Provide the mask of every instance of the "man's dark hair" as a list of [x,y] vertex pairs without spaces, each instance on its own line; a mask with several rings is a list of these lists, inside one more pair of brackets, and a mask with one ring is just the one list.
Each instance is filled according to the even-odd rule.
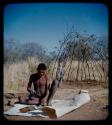
[[37,68],[38,72],[40,70],[46,70],[47,68],[45,64],[44,63],[40,63]]

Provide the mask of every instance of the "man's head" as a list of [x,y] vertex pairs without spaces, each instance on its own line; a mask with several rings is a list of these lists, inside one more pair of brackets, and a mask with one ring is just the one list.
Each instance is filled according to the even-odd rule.
[[40,76],[44,75],[46,72],[47,68],[45,64],[44,63],[40,63],[37,68],[37,70]]

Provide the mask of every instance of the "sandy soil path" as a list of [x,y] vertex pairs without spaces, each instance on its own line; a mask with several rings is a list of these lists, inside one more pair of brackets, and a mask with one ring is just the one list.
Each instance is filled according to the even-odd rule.
[[[88,90],[91,97],[91,101],[87,104],[86,104],[83,106],[63,116],[57,119],[46,119],[39,117],[31,117],[15,116],[9,116],[5,115],[4,117],[9,120],[103,120],[107,118],[108,116],[108,110],[106,106],[108,105],[108,88],[104,88],[101,86],[87,86],[89,87],[81,86],[66,85],[62,85],[62,87],[58,89],[54,97],[54,99],[67,99],[72,97],[73,95],[73,93],[78,93],[80,89],[84,89]],[[9,107],[4,104],[4,109],[5,111],[9,109],[11,107]],[[14,94],[17,96],[21,94]],[[5,103],[6,101],[6,97],[4,102]]]

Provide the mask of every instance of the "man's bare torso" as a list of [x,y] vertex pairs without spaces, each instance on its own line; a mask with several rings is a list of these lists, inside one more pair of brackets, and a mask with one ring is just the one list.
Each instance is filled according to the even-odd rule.
[[32,81],[34,86],[34,90],[35,90],[37,95],[39,96],[43,96],[45,94],[47,87],[46,89],[47,83],[47,79],[46,75],[44,75],[40,77],[38,73],[34,74],[33,73],[31,77],[31,81]]

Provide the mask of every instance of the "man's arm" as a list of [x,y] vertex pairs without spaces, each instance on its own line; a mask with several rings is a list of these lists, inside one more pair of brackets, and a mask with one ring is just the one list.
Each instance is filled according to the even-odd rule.
[[27,87],[27,91],[31,93],[31,89],[32,81],[32,76],[30,76],[29,81]]

